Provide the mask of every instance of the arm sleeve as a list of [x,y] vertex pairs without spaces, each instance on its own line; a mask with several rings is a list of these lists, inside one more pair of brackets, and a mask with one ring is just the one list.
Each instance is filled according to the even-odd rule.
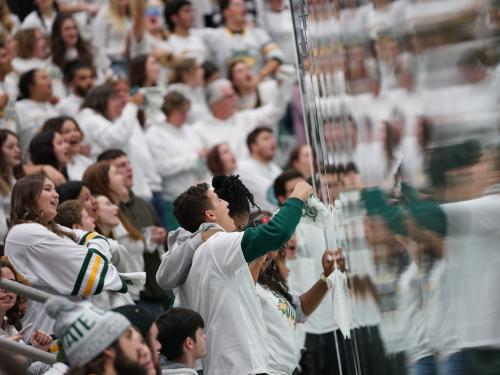
[[121,280],[115,267],[109,263],[107,257],[101,252],[107,245],[106,239],[94,237],[87,242],[86,246],[78,244],[68,238],[62,238],[39,226],[30,226],[29,233],[18,231],[9,239],[18,253],[22,248],[25,261],[21,261],[21,268],[29,273],[30,278],[36,285],[47,286],[63,295],[72,295],[86,298],[92,295],[100,293],[104,290],[126,292],[126,286]]
[[92,134],[92,140],[100,146],[104,150],[112,148],[122,148],[128,145],[136,124],[137,119],[138,107],[134,104],[128,103],[125,107],[120,117],[114,123],[104,124],[90,123],[86,127]]
[[284,59],[284,55],[279,47],[263,29],[255,29],[256,32],[258,32],[260,43],[260,47],[265,61],[273,59],[277,60],[281,63]]
[[290,198],[285,203],[270,221],[266,224],[253,228],[246,229],[243,235],[241,245],[246,262],[250,262],[270,251],[278,249],[291,238],[302,216],[302,210],[304,203],[300,199],[294,198]]
[[[155,132],[151,130],[146,133],[147,142],[154,158],[156,169],[159,175],[163,177],[170,177],[184,171],[196,169],[199,158],[195,153],[186,155],[187,154],[173,154],[165,143],[160,137],[156,136]],[[193,135],[197,134],[193,132]]]
[[186,280],[190,270],[192,262],[192,259],[196,250],[203,242],[200,231],[199,234],[177,246],[173,247],[162,256],[162,260],[156,275],[156,280],[159,286],[166,291],[171,290],[183,284]]

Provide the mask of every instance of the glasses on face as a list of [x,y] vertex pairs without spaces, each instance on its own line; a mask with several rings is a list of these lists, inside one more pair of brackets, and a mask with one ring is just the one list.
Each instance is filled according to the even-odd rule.
[[159,17],[161,14],[161,9],[158,7],[150,7],[145,10],[144,15],[146,17]]

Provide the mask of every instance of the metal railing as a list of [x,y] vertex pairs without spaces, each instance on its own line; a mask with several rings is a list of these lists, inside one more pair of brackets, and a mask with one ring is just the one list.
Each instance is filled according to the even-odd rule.
[[[40,361],[51,365],[56,362],[56,355],[41,350],[25,344],[17,342],[6,337],[0,337],[0,349],[11,353],[28,357],[35,361]],[[50,294],[44,292],[8,279],[0,279],[0,288],[38,302],[45,303],[50,296]]]

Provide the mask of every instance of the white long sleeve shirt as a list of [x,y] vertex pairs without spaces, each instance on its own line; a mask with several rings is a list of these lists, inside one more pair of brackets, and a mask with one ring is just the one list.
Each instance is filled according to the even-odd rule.
[[24,99],[16,102],[15,106],[17,121],[16,128],[16,132],[19,138],[20,148],[21,148],[23,157],[26,158],[30,142],[34,136],[41,128],[47,119],[58,116],[59,114],[53,105],[49,102],[39,102],[28,99]]
[[276,129],[278,122],[284,114],[286,109],[287,101],[282,99],[284,87],[277,91],[276,97],[267,104],[258,108],[239,111],[229,118],[224,120],[218,119],[212,116],[208,117],[204,120],[198,122],[192,125],[202,140],[204,147],[208,149],[219,143],[228,143],[238,159],[248,156],[248,149],[246,143],[247,135],[253,130],[259,126],[267,126]]
[[[128,155],[133,168],[134,178],[133,192],[145,199],[150,199],[152,195],[152,188],[159,189],[161,181],[154,168],[154,164],[147,148],[143,133],[137,119],[137,115],[138,107],[134,104],[128,103],[123,110],[121,116],[113,122],[109,120],[100,114],[88,108],[83,109],[78,116],[77,119],[85,135],[85,142],[91,145],[91,157],[94,161],[100,153],[106,150],[114,148],[120,149]],[[148,184],[150,180],[152,186]]]
[[138,107],[132,103],[128,103],[123,110],[121,116],[113,122],[109,120],[100,114],[88,108],[84,108],[80,113],[77,120],[81,128],[85,135],[85,142],[91,145],[91,158],[95,160],[100,153],[108,149],[114,148],[118,148],[127,152],[131,137],[136,127]]
[[[30,282],[33,287],[55,295],[60,295],[75,299],[87,298],[105,291],[120,291],[124,286],[115,267],[110,262],[111,254],[107,240],[99,235],[78,230],[63,229],[76,235],[78,243],[67,237],[60,237],[41,224],[35,223],[26,223],[13,226],[7,236],[5,244],[5,253],[16,269]],[[34,301],[30,301],[27,313],[23,320],[23,324],[34,323],[26,337],[31,337],[32,332],[37,329],[52,333],[54,320],[43,313],[43,304]]]
[[84,98],[83,98],[72,93],[66,97],[62,98],[55,107],[60,114],[65,116],[76,117],[80,111],[80,108],[83,102]]
[[163,193],[166,199],[172,201],[190,186],[203,178],[203,161],[199,158],[198,153],[203,147],[202,143],[197,134],[192,128],[186,125],[178,128],[167,122],[160,122],[151,125],[146,132],[146,139],[152,154],[156,168],[162,179]]
[[126,59],[127,37],[132,28],[132,22],[128,17],[120,27],[113,24],[109,12],[109,6],[105,5],[101,9],[95,18],[93,30],[93,44],[102,51],[112,60]]

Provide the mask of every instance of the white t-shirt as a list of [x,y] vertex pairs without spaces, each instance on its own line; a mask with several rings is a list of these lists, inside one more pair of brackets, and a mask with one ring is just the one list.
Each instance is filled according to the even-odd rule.
[[297,350],[294,333],[295,329],[297,315],[295,310],[285,298],[273,292],[267,288],[257,284],[257,293],[261,304],[264,321],[268,332],[267,339],[269,354],[269,361],[270,373],[274,374],[287,375],[291,374],[298,365],[300,358],[300,351]]
[[201,245],[194,254],[192,265],[187,280],[179,289],[179,305],[198,311],[205,321],[207,355],[203,360],[204,374],[209,375],[233,375],[269,373],[268,358],[268,346],[265,340],[267,334],[255,285],[242,251],[241,244],[243,232],[228,233],[220,231]]
[[170,51],[175,55],[181,58],[195,58],[200,65],[207,60],[208,55],[208,51],[204,41],[195,33],[191,33],[186,37],[171,33],[168,40],[168,44],[170,47]]
[[20,29],[36,28],[41,29],[44,34],[49,35],[51,34],[52,26],[57,14],[54,10],[51,17],[46,17],[42,15],[43,21],[36,12],[37,11],[33,11],[27,15],[22,24]]
[[256,160],[252,158],[248,158],[239,161],[236,174],[240,175],[242,181],[248,189],[254,196],[255,203],[259,206],[261,210],[273,212],[279,207],[271,202],[269,198],[274,196],[272,190],[274,181],[282,172],[281,168],[273,162],[265,163]]

